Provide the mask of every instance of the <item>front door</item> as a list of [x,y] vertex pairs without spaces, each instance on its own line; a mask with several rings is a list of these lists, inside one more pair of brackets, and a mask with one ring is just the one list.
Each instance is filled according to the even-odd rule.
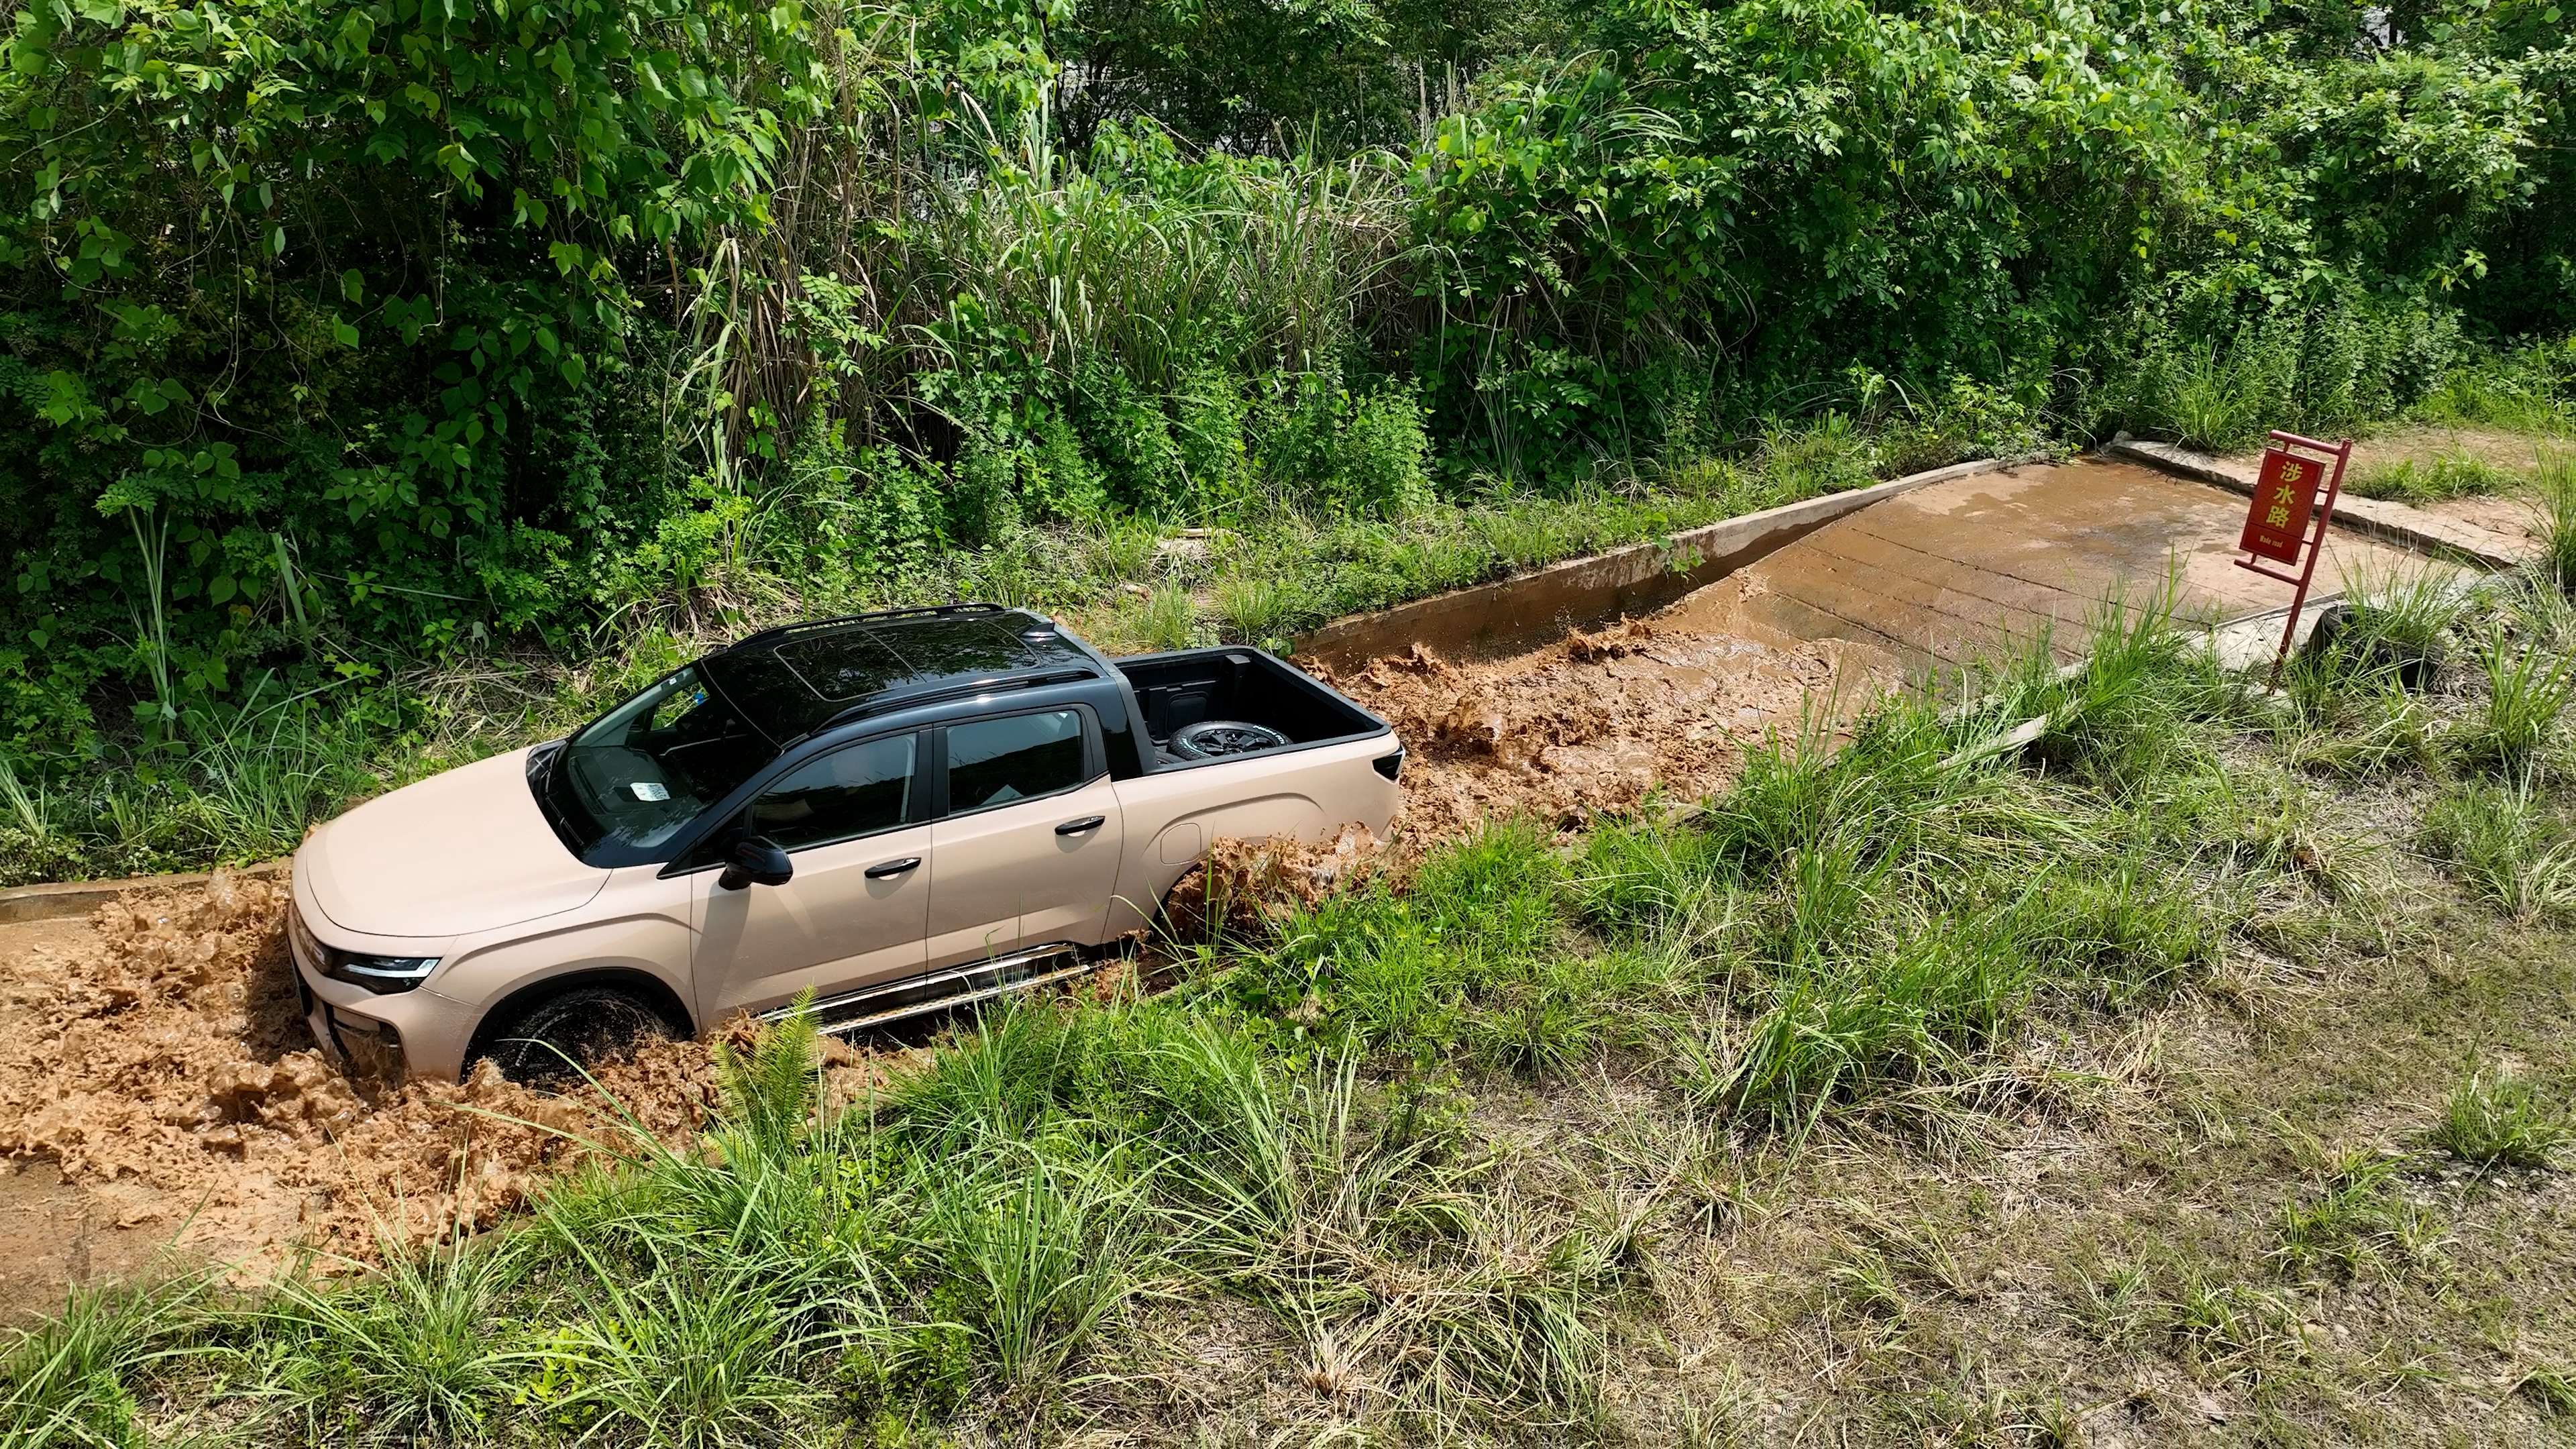
[[920,786],[921,736],[907,733],[855,743],[809,761],[774,782],[751,803],[738,830],[767,837],[788,853],[794,875],[783,885],[724,889],[719,866],[698,871],[695,879],[696,971],[702,1020],[719,1021],[736,1011],[762,1011],[785,1004],[809,987],[822,999],[911,977],[922,970],[930,894],[932,835]]
[[1120,805],[1080,711],[1067,707],[956,724],[946,729],[947,815],[933,829],[929,966],[933,970],[1059,941],[1095,943],[1116,885],[1123,832]]

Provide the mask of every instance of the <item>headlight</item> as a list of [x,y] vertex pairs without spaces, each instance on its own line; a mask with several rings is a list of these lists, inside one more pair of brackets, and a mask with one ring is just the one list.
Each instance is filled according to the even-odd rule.
[[438,965],[440,958],[375,956],[351,952],[327,945],[312,933],[298,909],[289,908],[288,927],[298,943],[328,977],[361,986],[379,995],[407,991],[419,985]]
[[420,984],[439,964],[439,958],[373,956],[326,949],[326,975],[358,985],[378,994],[406,991]]

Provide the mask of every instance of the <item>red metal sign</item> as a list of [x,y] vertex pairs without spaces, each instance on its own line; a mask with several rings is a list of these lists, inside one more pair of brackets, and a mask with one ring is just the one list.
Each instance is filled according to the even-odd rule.
[[[2253,500],[2239,546],[2251,556],[2235,560],[2236,567],[2295,586],[2272,672],[2272,684],[2277,688],[2331,523],[2352,445],[2349,439],[2330,443],[2273,430],[2253,491]],[[2300,566],[2297,574],[2281,573],[2259,559]]]
[[2265,451],[2248,516],[2239,546],[2249,554],[2293,565],[2300,562],[2318,489],[2327,469],[2316,460],[2301,457],[2277,446]]

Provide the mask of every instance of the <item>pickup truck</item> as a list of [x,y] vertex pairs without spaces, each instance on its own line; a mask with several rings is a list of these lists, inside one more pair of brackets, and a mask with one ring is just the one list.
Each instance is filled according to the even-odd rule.
[[738,1013],[779,1015],[809,991],[824,1029],[847,1032],[1079,973],[1157,915],[1168,892],[1219,837],[1324,839],[1351,822],[1383,832],[1396,803],[1404,751],[1385,722],[1259,648],[1218,647],[1111,660],[1041,614],[968,603],[835,618],[763,631],[670,673],[567,738],[460,767],[370,801],[312,831],[294,858],[288,939],[305,1017],[328,1052],[399,1073],[456,1079],[486,1057],[518,1080],[544,1080],[650,1031],[686,1035]]

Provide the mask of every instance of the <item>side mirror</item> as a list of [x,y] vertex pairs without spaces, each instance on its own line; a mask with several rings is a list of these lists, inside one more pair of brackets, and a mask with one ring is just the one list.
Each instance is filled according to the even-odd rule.
[[792,878],[793,866],[786,852],[765,836],[747,835],[734,841],[727,852],[728,863],[716,883],[721,889],[738,890],[754,884],[773,886],[783,885]]

